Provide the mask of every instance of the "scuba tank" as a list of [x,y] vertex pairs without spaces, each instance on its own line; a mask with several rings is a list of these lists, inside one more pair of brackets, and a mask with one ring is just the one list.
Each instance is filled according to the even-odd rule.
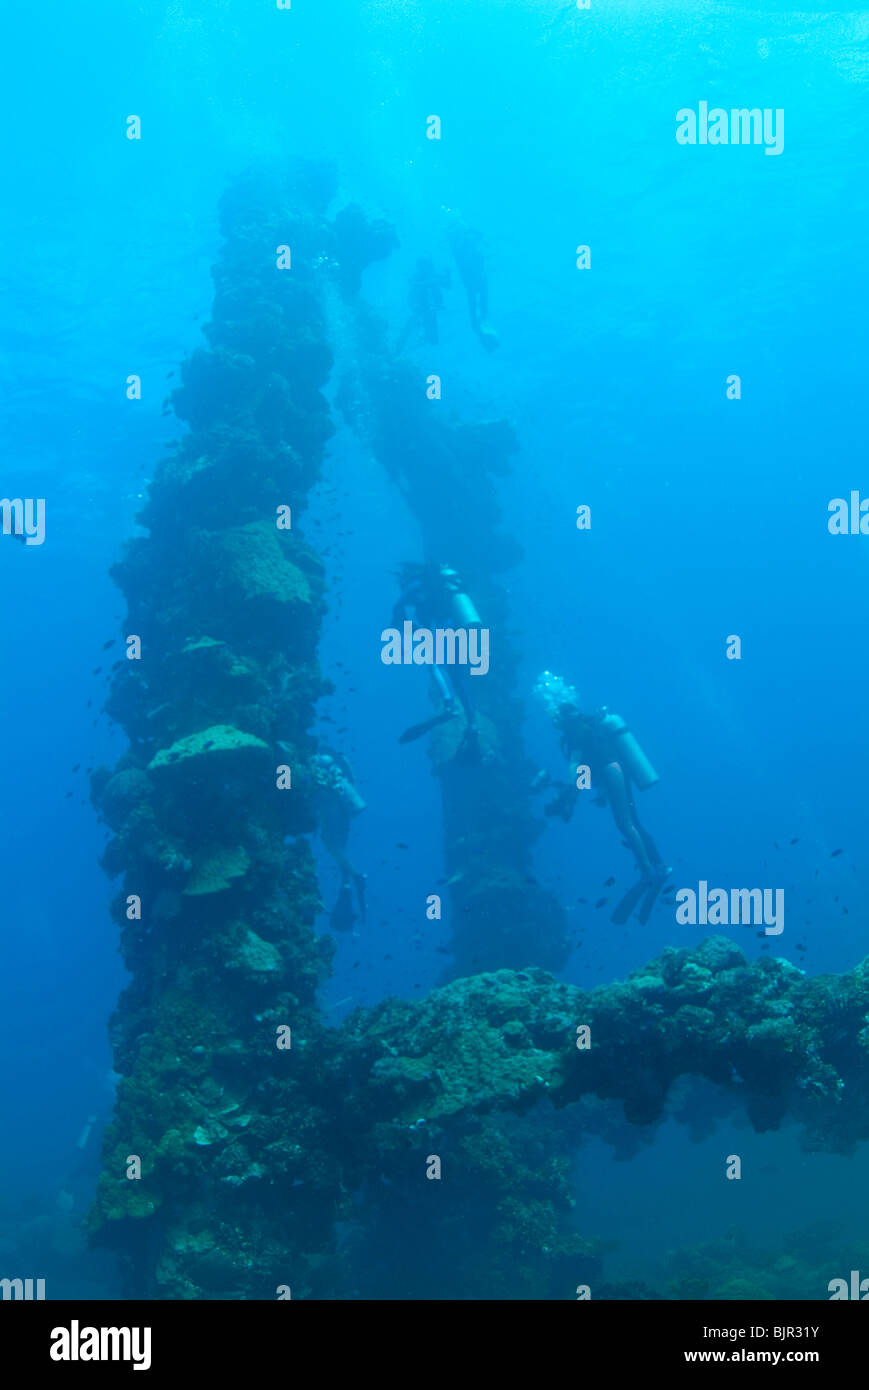
[[458,575],[451,567],[445,565],[440,567],[440,576],[450,598],[450,605],[453,617],[459,625],[465,628],[482,627],[482,621],[472,600],[466,592]]
[[341,793],[344,799],[352,809],[353,814],[357,814],[366,808],[366,804],[353,783],[344,778],[342,778]]
[[603,716],[599,726],[602,731],[611,736],[617,759],[640,790],[646,790],[660,780],[659,776],[623,719],[617,714],[610,712],[604,707],[601,712]]

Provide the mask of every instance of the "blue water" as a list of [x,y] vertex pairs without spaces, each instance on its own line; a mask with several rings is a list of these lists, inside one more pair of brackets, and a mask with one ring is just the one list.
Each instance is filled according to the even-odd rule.
[[[448,259],[439,209],[453,206],[486,239],[490,313],[501,342],[487,355],[471,331],[457,275],[447,293],[438,352],[451,409],[468,418],[511,418],[521,446],[511,476],[498,480],[504,530],[521,541],[525,559],[505,576],[521,653],[528,747],[535,762],[562,776],[556,738],[529,693],[541,668],[563,672],[590,705],[610,704],[637,730],[662,779],[640,806],[678,882],[783,887],[789,926],[779,939],[731,929],[749,958],[768,950],[812,973],[850,971],[866,952],[868,538],[828,534],[827,502],[864,487],[867,170],[865,105],[869,68],[868,12],[806,6],[592,0],[587,12],[564,0],[294,0],[290,12],[247,0],[91,3],[69,8],[23,7],[5,19],[3,218],[1,230],[3,495],[47,498],[47,543],[28,549],[0,536],[6,660],[2,865],[0,1276],[44,1274],[55,1297],[113,1295],[112,1260],[85,1250],[78,1228],[97,1177],[99,1131],[111,1112],[114,1078],[106,1024],[125,980],[107,907],[115,888],[97,866],[106,835],[89,803],[84,768],[118,760],[125,737],[100,714],[124,603],[108,578],[165,444],[185,430],[161,405],[210,312],[219,197],[237,172],[302,156],[336,161],[341,195],[394,223],[401,247],[365,272],[362,294],[399,331],[416,258]],[[352,832],[353,859],[368,870],[369,922],[360,937],[341,938],[323,1001],[330,1022],[391,993],[416,999],[439,983],[450,924],[419,922],[418,904],[442,875],[439,795],[423,742],[398,747],[397,732],[427,711],[423,676],[382,666],[379,639],[395,598],[394,569],[419,551],[418,524],[361,443],[340,427],[302,531],[329,531],[331,601],[320,648],[324,670],[344,662],[347,686],[325,702],[369,807]],[[668,1253],[740,1229],[774,1251],[815,1220],[866,1238],[865,1158],[801,1153],[796,1130],[733,1136],[729,1122],[698,1146],[671,1122],[633,1159],[619,1164],[596,1139],[576,1154],[577,1223],[613,1244],[606,1275],[665,1288]],[[583,806],[569,826],[551,819],[536,847],[534,873],[564,904],[583,939],[562,976],[588,989],[622,977],[669,945],[695,945],[703,933],[658,910],[647,926],[616,927],[592,907],[611,873],[626,887],[632,868],[606,813]],[[785,110],[785,149],[678,146],[674,113],[700,103]],[[735,1143],[768,1171],[754,1186],[709,1181]],[[332,900],[338,872],[317,846],[324,898]],[[141,403],[126,401],[123,383],[135,371],[147,383]],[[725,639],[742,636],[742,661],[725,660]],[[124,138],[128,114],[142,117],[142,141]],[[591,245],[592,270],[575,269],[577,244]],[[592,506],[592,531],[576,531],[579,504]],[[424,138],[432,112],[444,122],[440,142]],[[742,400],[725,399],[729,374],[742,377]],[[89,1116],[98,1117],[83,1149],[76,1142]]]

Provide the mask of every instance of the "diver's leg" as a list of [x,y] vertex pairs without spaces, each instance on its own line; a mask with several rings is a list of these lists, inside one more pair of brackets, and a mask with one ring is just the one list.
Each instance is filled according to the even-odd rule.
[[355,873],[347,855],[346,851],[349,834],[349,820],[321,826],[320,831],[322,842],[340,870],[342,878],[342,889],[355,877]]
[[652,864],[643,839],[634,821],[629,786],[621,767],[617,762],[612,762],[603,769],[603,782],[609,804],[617,827],[628,844],[643,875],[652,876]]
[[473,285],[466,278],[465,285],[470,324],[474,332],[477,332],[480,320],[479,316],[476,291]]
[[432,666],[432,678],[438,694],[446,710],[453,711],[455,706],[455,696],[450,681],[441,667]]
[[650,861],[654,866],[660,868],[664,867],[664,861],[651,835],[640,821],[637,811],[632,788],[629,783],[628,788],[629,805],[632,821],[637,831],[641,837]]
[[474,760],[480,756],[478,730],[475,712],[470,693],[468,675],[464,667],[455,667],[450,674],[450,680],[461,704],[466,721],[466,725],[460,744],[460,750],[464,758]]
[[469,679],[463,667],[457,667],[450,675],[449,680],[452,688],[460,701],[469,729],[476,729],[476,716],[470,694]]

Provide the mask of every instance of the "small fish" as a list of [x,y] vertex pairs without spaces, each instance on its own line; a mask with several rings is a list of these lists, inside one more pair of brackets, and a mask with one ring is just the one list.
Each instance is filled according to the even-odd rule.
[[71,772],[74,773],[78,771],[81,765],[78,763],[72,767]]
[[165,379],[171,379],[175,374],[174,370],[168,372]]
[[599,909],[603,906],[609,901],[609,897],[604,897],[599,899],[595,905],[595,910]]
[[408,850],[408,845],[403,842],[396,842],[395,847],[404,850]]
[[799,837],[795,837],[788,842],[792,846],[798,843],[799,841]]
[[587,904],[588,900],[586,898],[582,897],[578,897],[576,901],[581,904]]
[[837,848],[831,853],[830,858],[835,858],[843,852],[841,848]]
[[110,639],[102,644],[101,650],[106,651],[116,644],[116,639]]
[[605,882],[603,886],[608,887],[613,886],[616,882],[615,878],[611,876]]
[[74,792],[70,791],[65,794],[65,799],[71,798]]
[[102,666],[98,666],[92,670],[91,674],[96,675],[102,671]]

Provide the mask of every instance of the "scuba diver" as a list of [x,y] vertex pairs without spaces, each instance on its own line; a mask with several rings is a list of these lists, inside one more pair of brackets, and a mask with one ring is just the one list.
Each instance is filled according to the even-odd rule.
[[409,302],[410,314],[398,345],[398,351],[402,352],[411,336],[426,344],[437,345],[439,341],[438,313],[443,309],[443,290],[450,286],[450,276],[448,271],[438,270],[430,257],[421,257],[417,260],[410,286]]
[[466,291],[471,327],[486,350],[492,352],[498,347],[498,336],[488,321],[488,289],[485,265],[485,243],[482,235],[468,226],[464,219],[449,209],[445,209],[449,219],[447,235],[458,271]]
[[[430,629],[460,627],[469,628],[482,626],[481,620],[456,571],[446,564],[422,564],[407,562],[399,570],[401,593],[393,609],[392,619],[394,627],[400,627],[409,617],[408,610],[412,610],[415,625]],[[458,663],[447,667],[434,665],[430,667],[437,696],[443,705],[439,713],[405,730],[399,737],[399,744],[417,740],[439,724],[449,721],[455,716],[457,699],[465,715],[466,727],[460,747],[465,756],[475,757],[478,752],[478,733],[475,714],[470,695],[468,668]]]
[[355,921],[353,894],[355,888],[360,920],[364,923],[366,914],[365,884],[366,875],[355,870],[347,855],[347,845],[351,820],[365,809],[365,802],[357,790],[350,765],[344,757],[333,750],[326,750],[311,757],[309,768],[318,815],[320,837],[324,846],[340,869],[341,883],[337,900],[329,919],[332,930],[350,931]]
[[[635,858],[641,877],[614,909],[611,921],[624,924],[639,905],[638,918],[644,924],[648,920],[657,897],[672,870],[665,865],[651,836],[639,820],[633,794],[633,785],[645,791],[660,779],[622,718],[605,707],[591,713],[583,712],[575,689],[550,672],[544,672],[538,679],[535,689],[557,729],[562,732],[561,747],[573,770],[582,765],[588,767],[599,805],[609,805],[617,827]],[[544,809],[547,815],[559,815],[566,823],[571,817],[579,790],[574,782],[565,784],[551,783],[547,773],[538,774],[533,785],[536,790],[550,784],[559,788],[556,798]]]

